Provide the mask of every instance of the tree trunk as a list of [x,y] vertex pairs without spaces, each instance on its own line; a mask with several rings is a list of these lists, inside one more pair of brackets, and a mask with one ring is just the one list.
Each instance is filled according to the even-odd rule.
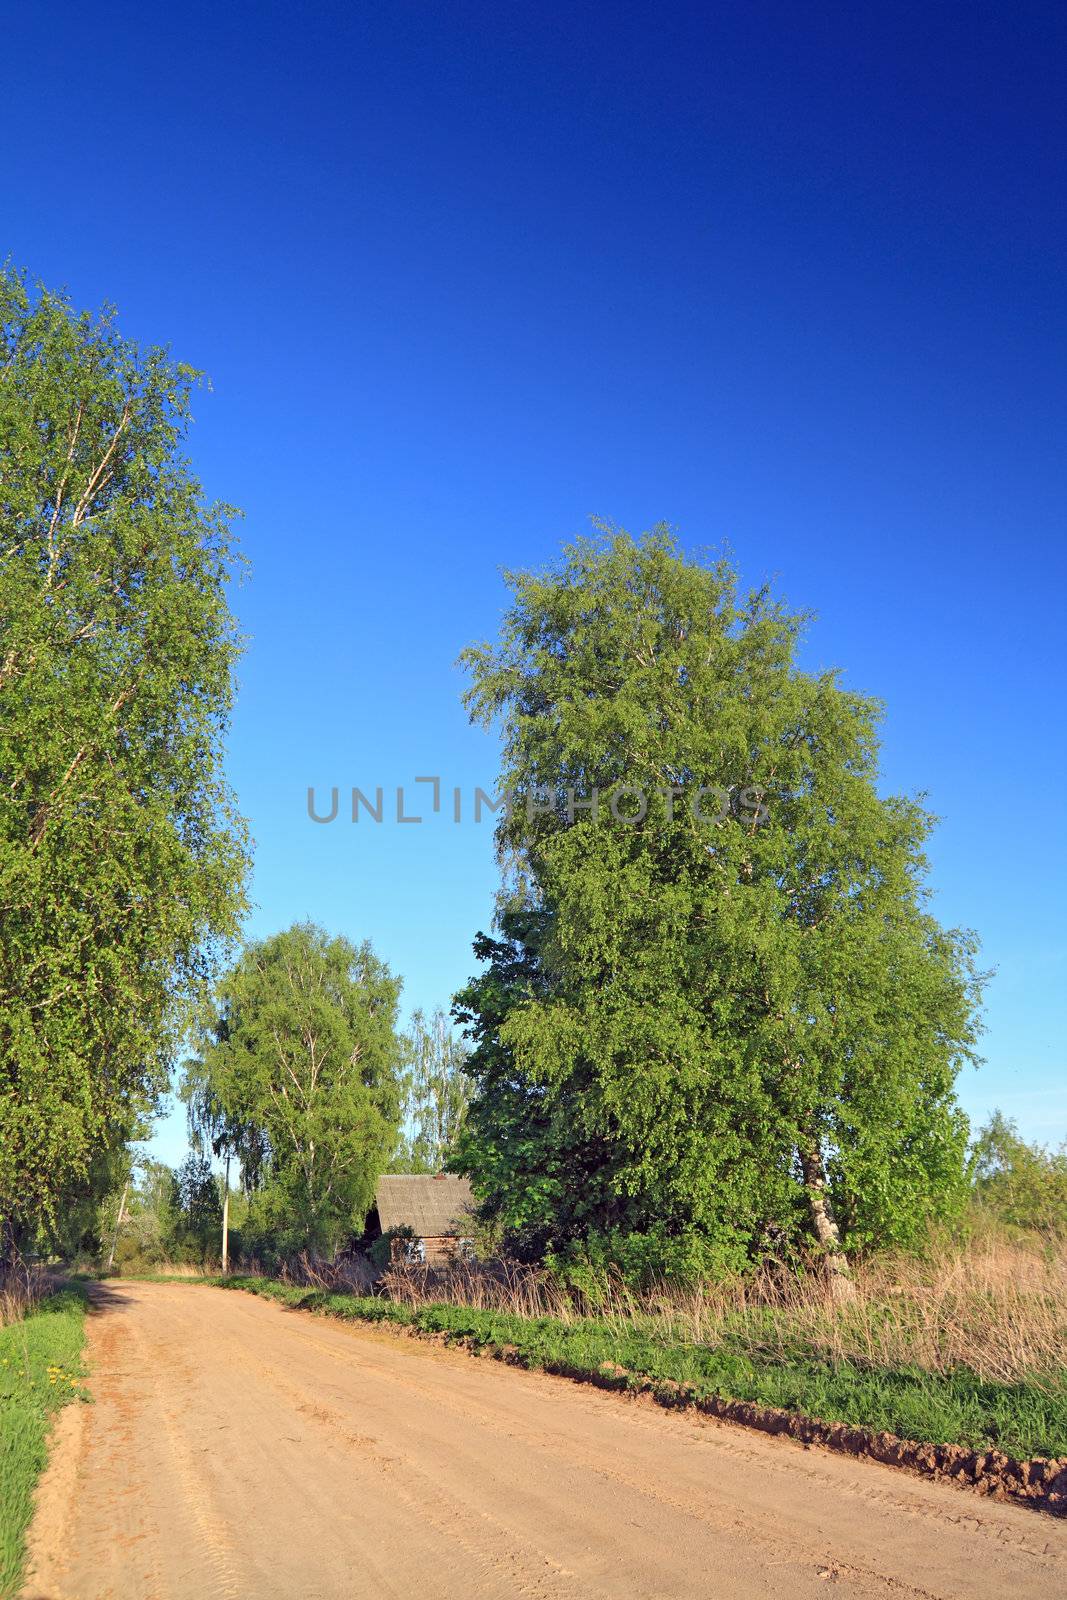
[[119,1233],[123,1219],[129,1184],[128,1179],[123,1189],[114,1232],[107,1263],[106,1270],[110,1271],[113,1266]]
[[222,1220],[222,1272],[224,1276],[228,1271],[229,1247],[228,1239],[229,1229],[230,1173],[230,1156],[227,1154],[225,1169],[224,1190]]
[[840,1233],[833,1215],[828,1196],[824,1164],[818,1141],[813,1135],[799,1151],[803,1179],[811,1211],[813,1227],[818,1243],[824,1255],[832,1297],[836,1300],[852,1299],[857,1291],[841,1247]]
[[14,1275],[20,1259],[20,1253],[18,1235],[14,1221],[5,1218],[0,1220],[0,1288],[3,1288],[10,1278]]

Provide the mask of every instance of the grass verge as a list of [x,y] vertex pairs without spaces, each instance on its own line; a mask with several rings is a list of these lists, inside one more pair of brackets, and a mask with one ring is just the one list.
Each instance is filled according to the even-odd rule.
[[32,1513],[34,1488],[47,1460],[47,1438],[53,1413],[79,1394],[82,1371],[81,1358],[84,1336],[85,1294],[79,1287],[70,1287],[45,1298],[21,1320],[0,1327],[0,1597],[14,1596],[21,1581],[25,1552],[25,1533]]
[[932,1445],[960,1445],[976,1451],[995,1449],[1017,1458],[1067,1456],[1067,1385],[985,1381],[964,1367],[940,1374],[917,1367],[879,1367],[796,1352],[784,1357],[759,1356],[732,1342],[728,1333],[716,1344],[674,1342],[653,1332],[590,1318],[565,1322],[443,1304],[413,1307],[376,1297],[365,1298],[282,1284],[270,1279],[238,1276],[205,1281],[258,1294],[291,1306],[349,1319],[403,1326],[507,1358],[529,1368],[602,1380],[605,1370],[625,1369],[619,1386],[654,1387],[657,1381],[682,1385],[693,1397],[748,1401],[832,1423],[842,1423]]

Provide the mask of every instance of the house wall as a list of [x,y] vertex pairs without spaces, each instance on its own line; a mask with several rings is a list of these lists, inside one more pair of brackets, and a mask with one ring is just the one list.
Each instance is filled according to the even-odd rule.
[[454,1258],[457,1248],[458,1240],[454,1237],[428,1238],[424,1239],[424,1244],[427,1264],[435,1265],[444,1264]]
[[[422,1239],[424,1250],[424,1262],[428,1265],[446,1265],[457,1257],[459,1241],[455,1235],[435,1238],[427,1237]],[[407,1258],[407,1246],[411,1242],[395,1237],[392,1242],[392,1259],[397,1262],[404,1262]]]

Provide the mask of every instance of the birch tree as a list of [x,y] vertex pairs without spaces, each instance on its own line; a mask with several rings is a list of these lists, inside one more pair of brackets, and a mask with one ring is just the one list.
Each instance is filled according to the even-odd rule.
[[113,313],[79,314],[69,302],[2,268],[0,282],[0,1258],[37,1230],[58,1227],[65,1212],[94,1189],[166,1083],[189,1011],[242,916],[247,842],[221,767],[239,640],[226,596],[235,558],[231,508],[207,502],[182,452],[197,374],[159,349],[138,347],[119,333]]
[[469,1050],[465,1039],[454,1030],[446,1013],[438,1007],[428,1019],[420,1009],[413,1014],[409,1037],[410,1063],[404,1079],[403,1139],[396,1169],[418,1173],[437,1173],[443,1170],[454,1150],[466,1110],[470,1085],[464,1069]]
[[400,984],[366,941],[358,946],[310,924],[301,924],[249,946],[217,987],[213,1007],[202,1025],[199,1054],[186,1067],[185,1092],[190,1101],[209,1107],[212,1127],[223,1130],[224,1148],[238,1157],[254,1193],[259,1224],[271,1232],[279,1249],[329,1249],[363,1224],[378,1178],[395,1146],[400,1112],[400,1076],[406,1048],[396,1028]]
[[496,835],[505,873],[501,940],[480,943],[489,965],[456,1002],[476,1046],[466,1069],[476,1084],[460,1158],[496,1215],[551,1251],[597,1250],[641,1273],[735,1267],[763,1253],[814,1249],[841,1287],[847,1250],[913,1241],[931,1213],[953,1208],[963,1197],[966,1123],[953,1095],[956,1073],[975,1048],[978,987],[970,935],[941,928],[927,908],[925,844],[934,820],[919,801],[878,791],[878,702],[797,664],[804,621],[763,590],[745,596],[728,564],[686,560],[662,528],[638,541],[615,531],[576,543],[552,571],[510,575],[513,599],[499,640],[467,650],[472,717],[502,732],[500,787],[512,796]]

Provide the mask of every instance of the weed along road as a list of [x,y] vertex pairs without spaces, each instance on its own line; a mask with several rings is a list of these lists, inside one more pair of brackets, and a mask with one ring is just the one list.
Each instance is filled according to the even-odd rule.
[[70,1405],[61,1414],[31,1533],[28,1595],[38,1600],[162,1600],[166,1597],[423,1597],[427,1600],[535,1596],[542,1600],[626,1600],[630,1597],[868,1596],[1047,1597],[1067,1592],[1067,1525],[1050,1517],[861,1462],[424,1343],[296,1312],[240,1293],[196,1286],[107,1282],[95,1288],[88,1349],[92,1405]]

